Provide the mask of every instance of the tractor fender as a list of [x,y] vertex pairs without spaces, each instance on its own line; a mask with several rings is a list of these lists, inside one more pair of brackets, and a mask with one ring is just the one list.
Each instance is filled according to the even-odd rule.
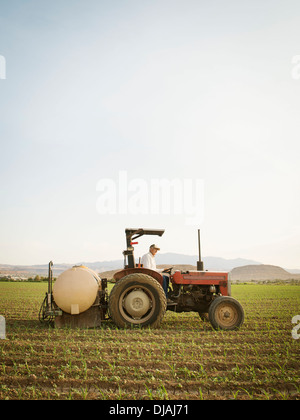
[[139,273],[145,274],[150,276],[159,282],[162,287],[163,283],[163,276],[159,273],[158,272],[151,269],[140,267],[136,267],[138,268],[126,268],[115,273],[113,277],[116,281],[118,281],[122,278],[130,274]]

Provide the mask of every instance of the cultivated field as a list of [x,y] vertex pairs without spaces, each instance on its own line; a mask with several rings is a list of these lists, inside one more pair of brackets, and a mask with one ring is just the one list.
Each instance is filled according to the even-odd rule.
[[47,287],[46,283],[0,283],[0,314],[6,317],[7,331],[6,340],[0,340],[0,399],[177,399],[300,399],[299,358],[300,341],[292,338],[292,317],[300,313],[300,288],[296,285],[233,285],[232,293],[244,306],[246,316],[244,326],[238,331],[230,332],[214,331],[209,323],[201,321],[196,313],[180,314],[167,313],[160,328],[155,330],[117,330],[109,320],[102,328],[87,330],[54,329],[41,325],[36,318]]

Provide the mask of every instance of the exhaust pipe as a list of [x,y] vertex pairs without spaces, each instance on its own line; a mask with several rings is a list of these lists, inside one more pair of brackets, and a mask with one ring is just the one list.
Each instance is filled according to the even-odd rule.
[[202,260],[201,259],[201,254],[200,237],[200,229],[198,229],[198,246],[199,260],[197,262],[197,271],[204,271],[204,265]]

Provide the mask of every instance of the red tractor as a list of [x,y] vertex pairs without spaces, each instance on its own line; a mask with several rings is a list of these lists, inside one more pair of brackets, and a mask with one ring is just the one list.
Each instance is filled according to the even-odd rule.
[[214,328],[218,329],[231,330],[239,328],[244,320],[244,310],[238,301],[231,297],[230,273],[226,272],[216,272],[204,271],[200,250],[200,231],[198,231],[199,257],[197,264],[197,271],[176,271],[172,273],[172,266],[164,272],[168,271],[170,279],[168,297],[172,302],[169,306],[162,286],[163,282],[163,275],[155,271],[144,267],[140,264],[135,264],[133,241],[143,235],[163,235],[164,230],[133,229],[125,229],[127,248],[123,253],[125,268],[114,275],[116,283],[110,294],[108,306],[111,317],[117,326],[123,328],[129,325],[149,326],[157,327],[161,322],[167,309],[176,312],[197,312],[202,319],[208,319]]
[[214,272],[204,271],[200,250],[200,234],[198,230],[199,252],[199,260],[197,264],[197,271],[178,271],[172,272],[172,267],[163,271],[169,272],[169,280],[168,301],[163,286],[163,275],[151,269],[145,268],[140,264],[135,264],[134,253],[134,240],[144,235],[163,235],[164,230],[135,229],[125,229],[127,248],[123,253],[124,257],[124,268],[113,275],[116,282],[109,296],[107,292],[107,279],[102,279],[92,270],[83,266],[75,266],[60,274],[52,289],[52,262],[49,263],[48,291],[42,304],[39,315],[40,320],[53,323],[58,327],[66,326],[75,327],[97,327],[105,320],[109,319],[107,313],[118,327],[124,328],[129,326],[150,327],[159,327],[167,309],[176,312],[197,312],[202,319],[208,319],[214,328],[218,329],[231,330],[239,328],[244,320],[244,310],[238,301],[231,297],[231,286],[228,272]]

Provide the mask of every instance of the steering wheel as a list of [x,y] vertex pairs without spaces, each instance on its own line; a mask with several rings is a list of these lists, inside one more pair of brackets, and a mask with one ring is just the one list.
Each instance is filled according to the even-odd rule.
[[172,267],[170,267],[165,269],[161,272],[164,273],[166,273],[171,274],[172,269],[174,268]]

